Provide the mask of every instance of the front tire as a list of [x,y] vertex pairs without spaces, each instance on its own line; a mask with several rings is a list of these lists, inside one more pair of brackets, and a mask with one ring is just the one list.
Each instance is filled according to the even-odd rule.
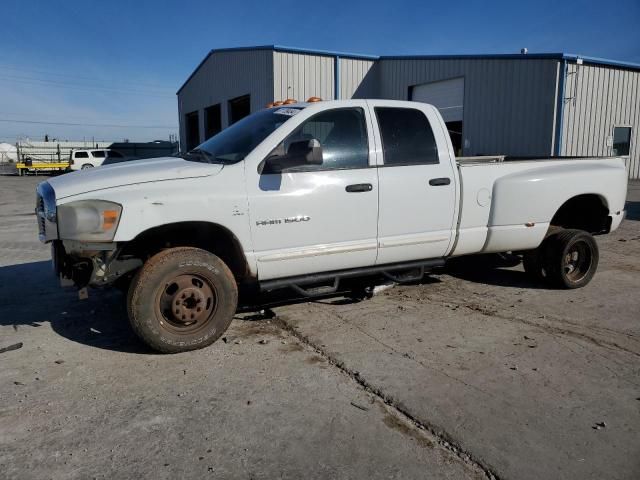
[[92,164],[83,164],[81,168],[82,170],[94,168]]
[[237,286],[233,274],[221,259],[205,250],[189,247],[167,249],[150,258],[135,276],[129,289],[127,301],[129,318],[133,329],[143,342],[153,349],[163,353],[175,353],[203,348],[215,342],[226,330],[230,324],[236,311],[238,298]]
[[553,286],[569,289],[581,288],[588,284],[595,274],[599,260],[599,249],[593,236],[586,231],[570,229],[566,229],[553,234],[546,239],[539,253],[542,263],[544,278]]

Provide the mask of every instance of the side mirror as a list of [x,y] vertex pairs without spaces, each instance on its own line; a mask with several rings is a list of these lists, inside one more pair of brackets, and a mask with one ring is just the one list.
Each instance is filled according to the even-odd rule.
[[322,147],[320,143],[317,139],[295,141],[291,143],[283,154],[280,147],[269,157],[265,160],[262,173],[279,173],[286,169],[308,165],[321,165],[323,161]]

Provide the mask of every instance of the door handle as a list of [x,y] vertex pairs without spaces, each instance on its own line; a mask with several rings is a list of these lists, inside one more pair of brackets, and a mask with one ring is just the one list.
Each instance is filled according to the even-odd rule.
[[451,182],[450,178],[446,177],[443,177],[439,178],[434,178],[429,180],[429,185],[434,186],[445,186],[450,184]]
[[345,190],[350,193],[361,192],[368,192],[372,190],[373,188],[372,184],[368,183],[363,183],[361,184],[355,184],[346,186]]

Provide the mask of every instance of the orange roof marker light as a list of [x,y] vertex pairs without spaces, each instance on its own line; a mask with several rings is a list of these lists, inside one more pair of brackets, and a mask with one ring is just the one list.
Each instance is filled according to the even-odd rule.
[[284,104],[284,102],[280,101],[276,101],[272,103],[274,107],[280,106]]
[[322,98],[316,96],[312,96],[307,99],[307,103],[311,103],[318,102],[322,101]]
[[291,98],[287,98],[283,103],[284,105],[288,105],[298,103],[297,100]]
[[269,109],[270,108],[274,107],[274,102],[269,102],[271,103],[266,104],[265,108]]

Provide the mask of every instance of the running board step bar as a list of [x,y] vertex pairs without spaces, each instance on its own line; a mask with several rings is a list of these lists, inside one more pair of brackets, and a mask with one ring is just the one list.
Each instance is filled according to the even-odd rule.
[[384,276],[393,281],[397,283],[403,283],[421,280],[424,276],[425,272],[425,266],[423,265],[404,273],[399,274],[394,274],[387,271],[382,272]]
[[[299,294],[306,297],[313,297],[321,295],[328,295],[338,291],[340,280],[370,275],[381,274],[394,281],[400,283],[420,280],[426,272],[435,267],[441,267],[445,265],[444,258],[433,259],[365,267],[306,275],[264,281],[259,284],[261,292],[268,292],[284,288],[291,288]],[[303,285],[311,285],[333,280],[333,285],[317,286],[305,289]]]

